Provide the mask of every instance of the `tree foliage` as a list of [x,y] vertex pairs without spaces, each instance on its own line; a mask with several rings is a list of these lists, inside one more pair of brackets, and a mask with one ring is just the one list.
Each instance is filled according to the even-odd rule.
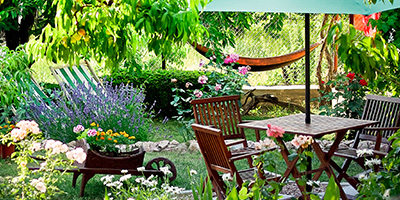
[[53,0],[57,7],[57,12],[55,20],[55,27],[46,26],[40,36],[28,43],[27,47],[34,59],[43,58],[57,62],[77,63],[81,58],[90,58],[95,59],[98,63],[104,61],[107,67],[115,70],[120,62],[124,59],[128,46],[135,47],[140,37],[149,37],[148,49],[154,51],[157,55],[168,54],[172,49],[172,44],[183,44],[188,41],[195,41],[202,37],[206,30],[199,22],[199,5],[204,6],[209,0],[195,0],[191,1],[181,0],[111,0],[104,1],[102,0]]
[[52,4],[52,0],[7,0],[3,1],[0,1],[0,31],[4,31],[5,33],[7,45],[11,50],[15,50],[18,45],[23,44],[27,42],[30,34],[38,35],[41,31],[44,26],[48,24],[54,25],[55,8]]
[[382,32],[382,36],[390,43],[393,43],[396,47],[400,49],[400,24],[398,23],[400,20],[400,9],[394,9],[396,10],[391,10],[383,12],[381,14],[380,18],[377,20],[371,20],[371,24],[373,28],[374,27],[376,26],[378,30]]
[[386,41],[379,32],[378,32],[374,38],[370,37],[360,36],[362,34],[357,34],[357,31],[351,24],[348,32],[344,31],[343,24],[339,21],[336,25],[332,26],[328,36],[328,42],[332,42],[333,35],[337,34],[336,44],[338,45],[338,55],[343,62],[346,70],[354,72],[363,76],[370,84],[369,86],[377,92],[382,92],[387,91],[391,92],[396,96],[400,96],[400,85],[399,78],[400,70],[398,62],[399,62],[399,54],[394,44]]

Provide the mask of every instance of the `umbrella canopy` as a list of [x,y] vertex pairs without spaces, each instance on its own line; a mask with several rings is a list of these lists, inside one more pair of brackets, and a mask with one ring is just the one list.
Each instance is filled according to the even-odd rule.
[[380,1],[375,4],[367,4],[363,2],[366,0],[214,0],[206,5],[204,10],[207,11],[234,12],[262,12],[295,13],[305,13],[305,77],[305,102],[306,114],[305,123],[311,123],[310,110],[310,33],[309,35],[310,27],[310,21],[309,14],[312,13],[339,14],[358,14],[369,15],[378,12],[400,8],[400,0],[394,0],[393,4],[386,0],[383,2]]
[[384,2],[379,2],[369,5],[364,3],[364,0],[214,0],[205,7],[205,11],[225,11],[227,12],[231,11],[240,12],[268,12],[291,13],[314,13],[337,14],[358,14],[369,15],[374,13],[397,8],[400,8],[400,0],[394,0],[393,5],[387,0]]

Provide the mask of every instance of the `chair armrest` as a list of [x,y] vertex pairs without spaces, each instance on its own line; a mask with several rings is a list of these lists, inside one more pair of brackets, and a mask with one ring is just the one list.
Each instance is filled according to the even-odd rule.
[[272,150],[274,150],[277,148],[268,148],[270,149],[254,150],[252,153],[242,154],[235,156],[233,156],[228,160],[233,161],[239,160],[250,157],[254,155],[259,155]]

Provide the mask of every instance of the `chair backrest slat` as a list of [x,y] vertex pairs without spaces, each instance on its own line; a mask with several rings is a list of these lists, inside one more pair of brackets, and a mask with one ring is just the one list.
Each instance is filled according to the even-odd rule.
[[[400,99],[398,98],[381,96],[373,95],[366,95],[366,102],[362,116],[362,119],[369,120],[379,121],[379,124],[374,125],[374,127],[396,127],[400,125],[399,113],[400,111]],[[392,135],[396,131],[383,131],[383,137],[386,139]],[[376,136],[376,132],[370,132],[363,130],[358,134],[363,135],[369,135]],[[370,137],[360,137],[363,138],[372,138]],[[383,140],[386,141],[388,140]]]
[[201,151],[208,167],[214,166],[218,166],[222,168],[229,169],[232,167],[228,159],[231,157],[231,156],[224,142],[224,139],[222,135],[222,131],[214,128],[204,129],[204,127],[199,126],[196,124],[191,125],[195,131],[195,134]]
[[230,96],[216,97],[204,99],[200,99],[192,100],[191,103],[193,106],[195,121],[197,124],[208,125],[212,125],[221,130],[225,138],[226,139],[245,138],[243,131],[237,127],[237,124],[241,123],[241,119],[239,107],[239,96]]

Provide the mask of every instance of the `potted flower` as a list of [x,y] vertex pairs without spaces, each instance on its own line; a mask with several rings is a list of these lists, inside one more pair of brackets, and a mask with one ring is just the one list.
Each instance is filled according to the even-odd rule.
[[135,169],[143,165],[144,155],[145,151],[141,148],[138,148],[133,145],[136,141],[135,136],[129,135],[124,131],[116,132],[112,130],[103,130],[96,122],[91,123],[89,129],[81,125],[74,126],[73,130],[77,135],[77,146],[83,147],[86,150],[87,156],[86,162],[84,164],[85,167],[103,168],[133,168]]
[[9,140],[7,139],[6,139],[5,135],[11,132],[12,129],[15,128],[15,125],[10,122],[7,122],[7,124],[0,126],[0,140],[1,138],[0,147],[0,159],[3,158],[11,157],[11,155],[15,150],[15,145],[11,144]]

